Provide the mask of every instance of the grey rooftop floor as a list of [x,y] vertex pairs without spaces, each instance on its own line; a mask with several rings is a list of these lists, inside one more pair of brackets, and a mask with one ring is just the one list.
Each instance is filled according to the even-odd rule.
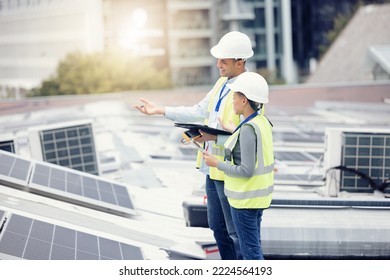
[[[28,127],[85,119],[93,119],[96,142],[103,172],[102,177],[126,184],[138,210],[138,215],[130,219],[51,199],[0,185],[0,210],[26,215],[30,217],[60,224],[137,246],[141,247],[146,259],[169,259],[173,252],[185,258],[219,258],[206,254],[199,244],[213,243],[212,233],[208,228],[186,227],[183,215],[183,201],[191,201],[202,205],[204,176],[194,169],[195,147],[180,144],[180,129],[174,127],[172,122],[163,118],[143,115],[133,109],[131,105],[138,104],[138,96],[144,96],[162,104],[193,104],[203,96],[202,89],[191,89],[187,99],[175,92],[168,94],[170,99],[165,102],[163,96],[146,92],[120,94],[10,101],[0,103],[0,137],[16,139],[19,155],[27,158],[31,156],[27,134]],[[324,149],[324,131],[326,127],[374,127],[390,129],[390,105],[380,101],[383,97],[381,92],[374,101],[363,102],[358,98],[349,101],[319,100],[311,102],[310,106],[295,103],[286,107],[286,98],[294,99],[291,95],[269,104],[266,113],[274,125],[275,154],[277,161],[275,200],[316,200],[327,199],[322,180],[324,173],[323,159]],[[275,205],[264,213],[262,233],[264,253],[271,256],[302,255],[325,256],[357,255],[362,254],[371,257],[390,257],[390,213],[388,208],[369,209],[344,205],[298,206]],[[373,199],[372,195],[342,193],[339,200],[354,199],[360,200]]]

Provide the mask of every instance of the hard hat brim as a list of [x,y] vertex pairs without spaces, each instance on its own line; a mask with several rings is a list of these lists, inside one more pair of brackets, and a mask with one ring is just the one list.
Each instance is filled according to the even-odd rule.
[[247,59],[253,56],[254,53],[252,49],[249,53],[239,57],[232,57],[223,52],[217,44],[216,46],[212,47],[210,51],[211,55],[218,59]]
[[253,72],[245,72],[238,76],[238,78],[232,83],[227,85],[228,88],[235,92],[239,92],[245,95],[245,97],[249,100],[260,103],[268,103],[269,101],[268,97],[269,93],[269,89],[268,84],[264,78],[260,74]]
[[238,87],[236,88],[233,86],[229,84],[226,86],[234,92],[239,92],[243,94],[247,99],[255,102],[262,103],[264,104],[269,102],[269,100],[267,99],[262,98],[258,96],[253,96],[249,94],[246,94],[242,91],[246,91]]

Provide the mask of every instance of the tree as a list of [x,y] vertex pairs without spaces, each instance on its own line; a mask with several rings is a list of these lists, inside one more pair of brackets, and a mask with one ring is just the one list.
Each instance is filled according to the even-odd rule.
[[59,63],[56,71],[56,75],[42,82],[41,86],[32,90],[29,95],[36,96],[61,95],[73,95],[95,93],[102,93],[146,89],[156,89],[169,88],[171,85],[168,70],[157,70],[150,59],[137,57],[121,52],[111,52],[88,54],[84,54],[80,52],[74,52],[69,54]]

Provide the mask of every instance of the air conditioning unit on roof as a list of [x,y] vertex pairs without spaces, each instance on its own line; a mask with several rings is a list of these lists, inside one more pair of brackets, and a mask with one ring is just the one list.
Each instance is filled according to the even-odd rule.
[[326,171],[326,186],[329,196],[339,196],[339,192],[362,193],[372,193],[376,190],[388,193],[390,192],[390,187],[386,188],[390,178],[390,129],[348,128],[327,128],[325,132],[325,144],[324,167]]
[[29,139],[32,158],[44,161],[95,175],[100,175],[101,173],[99,160],[94,138],[93,124],[92,120],[84,120],[73,121],[33,127],[29,129]]

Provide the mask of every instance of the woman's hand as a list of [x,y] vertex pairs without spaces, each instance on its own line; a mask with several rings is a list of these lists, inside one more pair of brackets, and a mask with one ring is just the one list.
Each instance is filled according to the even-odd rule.
[[212,134],[207,133],[201,130],[199,130],[199,131],[201,135],[200,137],[196,138],[197,143],[198,142],[215,141],[217,140],[217,136]]
[[218,163],[218,160],[212,155],[211,155],[206,152],[206,153],[203,154],[203,158],[206,164],[207,165],[211,167],[217,167]]

